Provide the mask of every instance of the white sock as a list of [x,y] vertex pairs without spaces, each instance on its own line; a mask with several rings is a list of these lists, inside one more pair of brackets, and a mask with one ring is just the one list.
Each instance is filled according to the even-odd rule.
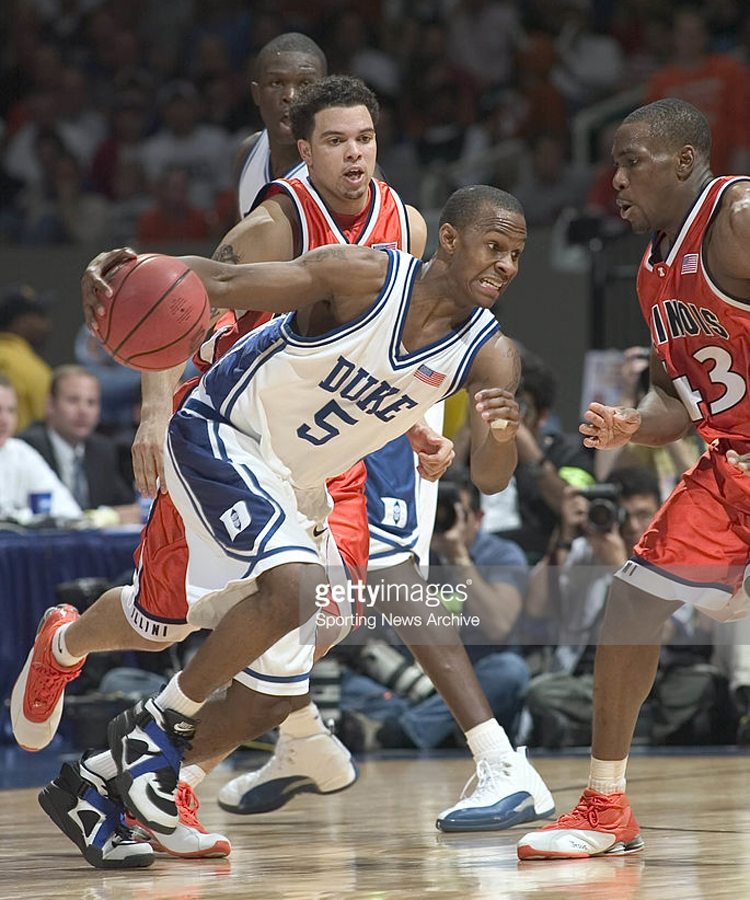
[[500,724],[493,718],[482,723],[470,729],[465,735],[470,749],[475,760],[491,757],[501,757],[506,756],[514,752],[506,733]]
[[199,711],[206,701],[195,701],[186,696],[179,687],[179,673],[176,673],[163,690],[154,700],[161,710],[170,709],[181,714],[190,717],[194,717]]
[[292,738],[302,738],[320,734],[329,734],[328,730],[322,720],[319,710],[315,703],[311,702],[306,706],[289,714],[279,727],[280,732]]
[[600,793],[606,794],[625,791],[626,783],[625,775],[628,757],[621,760],[599,760],[592,756],[590,762],[590,770],[588,787]]
[[195,788],[203,781],[206,776],[206,772],[197,764],[192,764],[180,767],[179,781],[187,783],[191,788]]
[[107,750],[86,759],[83,763],[84,767],[92,771],[107,781],[117,775],[117,767],[111,751]]
[[69,668],[74,666],[80,662],[86,656],[80,657],[74,656],[68,651],[65,639],[65,632],[72,622],[68,622],[57,629],[52,639],[52,653],[55,660],[61,667]]

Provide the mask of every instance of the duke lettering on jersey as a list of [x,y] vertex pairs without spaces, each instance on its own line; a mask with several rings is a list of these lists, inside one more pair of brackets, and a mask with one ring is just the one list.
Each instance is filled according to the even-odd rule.
[[638,275],[638,295],[643,315],[650,329],[654,346],[692,420],[707,444],[718,439],[750,440],[750,396],[747,388],[750,375],[750,303],[728,295],[714,283],[703,262],[703,240],[727,188],[744,178],[730,176],[713,179],[696,200],[666,258],[661,260],[659,252],[662,235],[655,235],[642,260]]

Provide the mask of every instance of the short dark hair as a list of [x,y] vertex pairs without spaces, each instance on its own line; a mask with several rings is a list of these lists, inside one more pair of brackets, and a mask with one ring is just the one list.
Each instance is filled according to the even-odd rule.
[[511,194],[492,186],[484,185],[471,185],[457,190],[448,198],[441,212],[439,226],[448,223],[460,231],[474,223],[480,210],[488,206],[502,209],[524,216],[524,211],[520,202]]
[[323,110],[336,107],[345,107],[366,106],[371,116],[373,125],[377,125],[379,114],[379,105],[376,96],[361,79],[349,76],[334,75],[326,77],[307,86],[296,95],[290,106],[289,114],[292,131],[296,140],[310,140],[314,127],[314,118],[317,113]]
[[302,33],[294,32],[288,32],[275,37],[261,48],[255,61],[254,72],[256,77],[274,55],[282,53],[297,53],[309,55],[317,59],[320,64],[324,76],[327,71],[327,59],[322,49],[310,38]]
[[0,293],[0,331],[9,330],[18,319],[27,314],[49,316],[46,299],[39,297],[33,288],[25,284],[16,284],[9,286]]
[[655,473],[649,469],[642,466],[634,466],[613,469],[607,478],[607,482],[617,485],[620,489],[620,496],[622,500],[638,495],[645,495],[652,496],[660,506],[662,501],[659,482]]
[[709,124],[705,116],[693,105],[683,100],[671,97],[658,100],[634,110],[622,121],[623,125],[642,122],[648,125],[653,136],[670,150],[676,150],[688,144],[694,147],[706,160],[710,160],[711,146],[711,134]]

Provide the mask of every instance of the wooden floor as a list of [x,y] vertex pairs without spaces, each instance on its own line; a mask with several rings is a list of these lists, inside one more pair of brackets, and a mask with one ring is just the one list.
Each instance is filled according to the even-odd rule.
[[[646,840],[646,851],[625,858],[518,863],[514,843],[529,827],[493,834],[442,835],[434,829],[435,814],[455,800],[469,771],[469,761],[434,759],[364,761],[359,782],[347,791],[329,797],[301,796],[283,810],[261,816],[237,817],[225,813],[212,801],[228,773],[213,775],[201,788],[201,816],[205,826],[228,833],[234,845],[228,860],[185,861],[159,857],[153,868],[132,872],[103,873],[86,865],[73,846],[49,822],[36,803],[36,790],[0,791],[0,898],[112,900],[206,900],[212,898],[245,898],[319,900],[338,898],[498,898],[504,900],[531,898],[624,900],[641,899],[750,898],[750,756],[636,757],[629,766],[629,792]],[[577,800],[588,765],[584,758],[540,759],[538,766],[554,793],[559,810],[567,810]]]

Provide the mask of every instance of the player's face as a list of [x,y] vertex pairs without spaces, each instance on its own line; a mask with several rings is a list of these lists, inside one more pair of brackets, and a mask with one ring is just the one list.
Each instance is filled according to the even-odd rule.
[[621,215],[636,233],[647,233],[659,230],[666,230],[673,225],[673,211],[675,207],[675,188],[679,186],[676,174],[676,154],[661,147],[650,137],[648,126],[640,122],[620,126],[616,132],[612,151],[615,168],[612,184],[617,194],[616,200]]
[[314,56],[305,53],[293,52],[281,52],[274,56],[264,64],[258,75],[258,79],[251,84],[252,95],[272,141],[276,143],[294,143],[289,120],[289,106],[298,91],[302,88],[321,79],[324,74],[319,60]]
[[100,410],[100,392],[98,383],[93,378],[81,375],[70,375],[59,381],[56,398],[50,398],[47,414],[47,420],[50,426],[66,440],[72,443],[84,442],[93,431],[98,423]]
[[351,211],[352,205],[364,204],[376,164],[377,150],[375,131],[369,110],[364,106],[334,107],[319,111],[315,116],[313,131],[309,141],[299,140],[300,157],[307,163],[312,182],[333,209],[337,211],[337,204],[346,206],[339,211]]
[[4,386],[0,386],[0,447],[4,445],[8,439],[12,436],[15,431],[17,423],[17,401],[14,389]]
[[491,308],[504,292],[518,272],[520,256],[524,249],[527,236],[525,218],[518,213],[502,209],[489,208],[474,225],[463,229],[457,236],[457,248],[452,265],[459,280],[463,284],[471,305]]

